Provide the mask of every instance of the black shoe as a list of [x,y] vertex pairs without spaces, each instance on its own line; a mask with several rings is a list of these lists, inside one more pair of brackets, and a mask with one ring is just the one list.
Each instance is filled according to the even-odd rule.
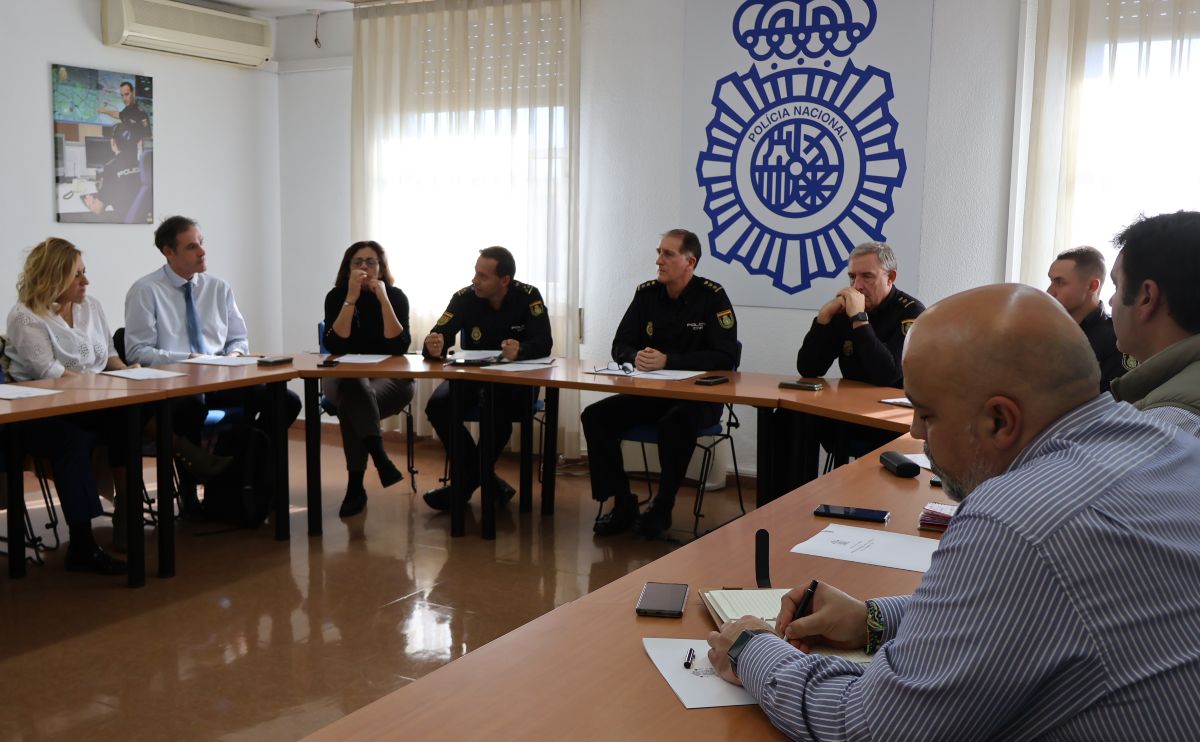
[[65,570],[76,572],[89,572],[104,575],[122,575],[127,573],[126,563],[110,556],[98,546],[94,546],[90,549],[84,550],[73,550],[68,548],[64,561]]
[[385,488],[389,487],[401,481],[404,477],[402,472],[389,460],[385,459],[382,463],[376,466],[381,485]]
[[671,507],[660,507],[656,501],[647,511],[639,515],[634,526],[634,530],[637,535],[647,539],[654,539],[671,528]]
[[625,531],[632,527],[638,516],[637,499],[632,494],[617,498],[613,508],[610,512],[599,517],[595,522],[593,528],[594,534],[598,536],[605,536],[614,535]]
[[[451,508],[451,501],[453,488],[450,484],[427,492],[423,497],[426,504],[434,510],[443,511],[449,511]],[[468,486],[464,503],[469,500],[471,495],[478,486],[473,484]]]
[[500,507],[504,507],[512,500],[517,491],[507,482],[498,476],[493,475],[494,480],[495,494],[498,499]]
[[367,502],[367,495],[365,490],[355,489],[353,490],[348,490],[339,509],[339,518],[346,518],[359,514],[365,509]]

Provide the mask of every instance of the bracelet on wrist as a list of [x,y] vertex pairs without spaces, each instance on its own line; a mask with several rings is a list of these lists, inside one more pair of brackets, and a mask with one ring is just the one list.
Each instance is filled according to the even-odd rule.
[[354,303],[347,300],[343,300],[343,306],[347,306],[352,307],[356,305]]
[[883,639],[886,627],[883,620],[882,612],[874,600],[867,600],[866,604],[867,612],[866,624],[867,628],[867,641],[865,649],[866,654],[871,655],[875,653],[883,643]]

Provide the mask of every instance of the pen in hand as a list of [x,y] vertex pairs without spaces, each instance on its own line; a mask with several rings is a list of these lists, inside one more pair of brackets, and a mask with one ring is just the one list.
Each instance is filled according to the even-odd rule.
[[801,600],[794,614],[793,621],[800,619],[811,607],[814,596],[818,586],[818,582],[815,578],[811,582]]

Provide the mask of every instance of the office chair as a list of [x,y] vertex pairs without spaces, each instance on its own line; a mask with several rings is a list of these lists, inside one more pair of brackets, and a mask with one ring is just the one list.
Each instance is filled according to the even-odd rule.
[[[416,477],[419,472],[415,467],[415,429],[411,403],[403,408],[402,412],[405,416],[407,472],[411,488],[414,493],[418,491]],[[331,416],[337,416],[336,406],[322,393],[319,398],[319,404],[321,411]],[[317,324],[319,349],[322,354],[330,354],[324,342],[326,324],[323,319]]]
[[[732,431],[741,425],[732,404],[725,404],[725,418],[699,431],[696,444],[702,455],[695,502],[693,508],[693,536],[699,538],[699,522],[703,515],[702,508],[709,475],[715,460],[715,450],[722,441],[728,441],[733,462],[740,513],[745,515],[745,508]],[[657,427],[653,424],[639,424],[621,433],[620,440],[634,442],[640,445],[643,461],[643,470],[648,492],[647,500],[639,502],[639,506],[654,499],[646,449],[647,444],[658,445]],[[740,365],[742,345],[739,340],[734,368],[735,373]],[[597,516],[598,520],[603,507],[602,501]]]

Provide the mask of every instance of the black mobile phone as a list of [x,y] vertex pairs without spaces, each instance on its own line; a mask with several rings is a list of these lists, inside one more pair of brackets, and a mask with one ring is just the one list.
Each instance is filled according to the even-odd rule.
[[717,375],[708,375],[696,379],[694,383],[698,385],[711,386],[727,383],[730,377]]
[[890,512],[881,510],[822,504],[814,510],[814,515],[824,517],[835,517],[879,523],[887,523],[890,517]]
[[823,383],[818,381],[806,381],[801,379],[794,381],[784,381],[779,383],[779,388],[799,389],[809,391],[819,391],[823,389]]
[[328,368],[336,366],[340,363],[339,361],[331,358],[326,358],[319,363],[318,366]]
[[688,591],[688,584],[646,582],[641,593],[636,606],[636,614],[643,616],[682,618]]
[[930,486],[937,487],[942,487],[943,485],[942,480],[938,476],[934,475],[929,479]]

